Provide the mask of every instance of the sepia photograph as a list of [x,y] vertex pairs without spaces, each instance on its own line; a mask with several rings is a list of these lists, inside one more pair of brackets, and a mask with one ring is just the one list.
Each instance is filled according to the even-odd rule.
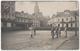
[[78,0],[72,1],[71,0],[67,1],[61,0],[63,1],[57,1],[59,0],[55,1],[56,0],[50,1],[24,1],[20,0],[22,1],[1,1],[1,50],[79,50],[79,2]]

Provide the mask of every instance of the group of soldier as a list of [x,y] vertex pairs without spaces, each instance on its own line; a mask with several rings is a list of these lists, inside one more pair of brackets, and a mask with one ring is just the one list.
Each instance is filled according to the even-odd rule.
[[[61,37],[61,30],[60,25],[56,26],[52,26],[51,29],[51,34],[53,40],[56,36],[56,38]],[[67,27],[66,25],[64,29],[65,33],[65,37],[67,37]]]
[[[51,34],[53,40],[56,36],[56,38],[61,37],[61,30],[60,25],[56,26],[52,26],[51,29]],[[36,36],[36,31],[34,26],[32,26],[29,28],[31,32],[30,34],[32,35],[30,35],[32,39],[35,34]],[[65,37],[67,37],[67,28],[66,25],[64,31],[65,29]]]

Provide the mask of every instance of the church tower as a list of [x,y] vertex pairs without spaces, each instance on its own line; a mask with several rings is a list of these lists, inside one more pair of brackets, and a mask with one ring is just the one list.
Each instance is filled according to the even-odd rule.
[[40,27],[40,23],[39,16],[39,9],[38,2],[35,2],[34,11],[33,17],[34,15],[33,26],[36,27]]
[[35,5],[34,9],[34,13],[37,14],[39,13],[39,9],[38,2],[36,2]]

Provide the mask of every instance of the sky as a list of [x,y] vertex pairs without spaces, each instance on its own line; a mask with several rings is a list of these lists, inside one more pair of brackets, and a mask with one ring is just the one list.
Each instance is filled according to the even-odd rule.
[[[75,10],[76,8],[76,3],[74,2],[38,2],[39,7],[40,11],[41,12],[42,12],[44,16],[52,16],[52,15],[57,13],[58,12],[63,12],[65,10]],[[35,2],[22,2],[18,1],[20,2],[17,1],[15,5],[15,7],[16,5],[15,10],[20,12],[23,11],[26,13],[32,14],[33,12],[34,14],[34,10]]]

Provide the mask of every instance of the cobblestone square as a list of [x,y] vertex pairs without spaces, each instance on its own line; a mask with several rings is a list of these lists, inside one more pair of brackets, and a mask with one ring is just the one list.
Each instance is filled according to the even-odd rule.
[[[63,45],[64,46],[68,45],[69,43],[67,42],[69,40],[69,38],[74,36],[74,39],[75,39],[74,32],[71,32],[70,31],[68,32],[68,38],[63,37],[65,36],[64,31],[61,32],[62,33],[61,37],[57,38],[54,39],[53,41],[51,37],[51,34],[50,34],[51,32],[50,31],[45,31],[44,29],[43,31],[36,31],[36,35],[33,38],[30,37],[30,31],[14,31],[14,32],[7,32],[7,33],[2,33],[2,40],[1,40],[2,49],[4,49],[4,50],[22,50],[23,49],[23,50],[56,50],[58,48],[58,49],[63,49],[63,48],[60,47],[58,47],[61,46],[61,44],[63,44],[66,41],[66,45]],[[75,43],[75,41],[72,41],[75,45],[74,46],[72,45],[72,43],[70,43],[70,46],[68,47],[67,48],[69,48],[70,47],[70,49],[73,49],[73,47],[74,47],[74,49],[78,49],[78,46],[79,44],[78,44],[78,41]],[[66,49],[66,47],[64,47],[64,49]],[[73,46],[72,48],[71,46]],[[78,39],[78,38],[77,38]],[[77,44],[77,45],[76,44]],[[76,45],[76,46],[75,46]]]

